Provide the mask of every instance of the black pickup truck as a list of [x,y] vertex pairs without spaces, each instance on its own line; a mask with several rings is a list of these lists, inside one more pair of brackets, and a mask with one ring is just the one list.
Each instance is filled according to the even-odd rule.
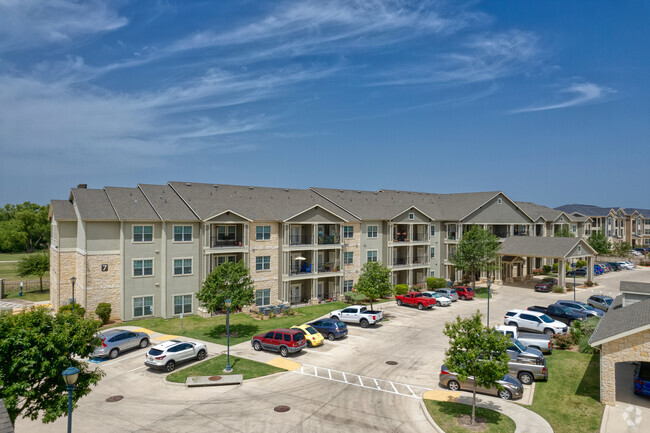
[[570,326],[575,320],[583,321],[588,317],[587,315],[576,311],[562,305],[556,304],[552,304],[547,307],[535,306],[529,307],[528,310],[533,311],[540,312],[545,314],[553,319],[560,321]]

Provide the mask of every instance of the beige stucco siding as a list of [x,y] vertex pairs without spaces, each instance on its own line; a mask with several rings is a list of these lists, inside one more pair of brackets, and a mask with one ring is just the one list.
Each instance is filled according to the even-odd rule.
[[114,252],[119,251],[120,229],[120,222],[86,222],[85,226],[86,232],[86,248],[88,252]]
[[[495,197],[482,207],[474,212],[462,221],[464,225],[473,223],[480,224],[528,224],[533,222],[509,200],[505,197],[501,195]],[[501,198],[501,203],[497,202]]]
[[616,381],[615,368],[617,363],[622,362],[640,362],[638,361],[650,362],[650,330],[644,331],[603,344],[601,348],[600,368],[601,386],[601,402],[608,405],[615,405],[616,401]]
[[[199,229],[199,223],[166,223],[164,226],[166,242],[166,260],[165,281],[161,281],[161,288],[163,284],[166,289],[165,317],[173,317],[177,316],[174,312],[174,296],[188,294],[192,293],[192,310],[191,314],[197,314],[198,304],[195,294],[200,288],[201,284],[201,247]],[[174,240],[174,226],[192,226],[192,242],[178,242]],[[174,260],[179,260],[182,259],[192,259],[192,273],[188,275],[174,275]]]

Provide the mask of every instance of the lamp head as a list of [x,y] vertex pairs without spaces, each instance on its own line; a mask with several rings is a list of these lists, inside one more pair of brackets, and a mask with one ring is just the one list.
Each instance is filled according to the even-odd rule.
[[70,278],[71,283],[74,285],[76,281],[76,276],[75,278],[74,276]]
[[77,381],[79,373],[79,370],[76,368],[71,366],[64,370],[62,374],[65,382],[67,386],[73,386]]
[[226,298],[225,305],[226,307],[230,308],[232,304],[232,302],[230,298],[228,298],[227,300]]
[[486,283],[487,283],[488,290],[491,286],[492,282],[489,278]]

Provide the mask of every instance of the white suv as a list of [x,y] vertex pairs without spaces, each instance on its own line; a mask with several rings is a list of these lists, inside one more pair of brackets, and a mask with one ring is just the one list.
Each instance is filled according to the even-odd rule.
[[149,367],[163,369],[169,372],[173,371],[178,363],[193,359],[203,360],[207,355],[207,349],[205,343],[189,342],[185,342],[177,340],[170,340],[152,347],[146,355],[145,365]]
[[513,310],[509,310],[504,317],[504,324],[518,327],[521,330],[526,330],[543,333],[550,336],[557,334],[566,334],[568,329],[567,325],[559,321],[553,319],[543,313],[539,312],[515,309]]

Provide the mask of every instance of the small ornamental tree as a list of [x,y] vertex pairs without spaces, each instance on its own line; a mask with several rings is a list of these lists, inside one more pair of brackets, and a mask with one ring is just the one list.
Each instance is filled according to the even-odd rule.
[[600,255],[609,255],[611,252],[612,245],[603,232],[599,230],[595,230],[597,231],[593,231],[588,240],[589,245]]
[[459,269],[465,271],[471,271],[472,279],[472,287],[475,291],[475,280],[474,276],[476,271],[484,271],[489,272],[498,269],[497,258],[499,249],[501,245],[498,237],[490,232],[474,224],[471,229],[463,234],[461,239],[458,244],[456,254],[449,260]]
[[196,294],[197,298],[201,303],[209,312],[214,313],[225,309],[225,301],[229,298],[232,302],[232,308],[235,309],[252,304],[255,300],[254,284],[250,276],[249,271],[243,260],[236,262],[226,262],[216,267],[207,277],[203,284],[201,290]]
[[631,245],[627,242],[623,241],[624,242],[619,242],[614,244],[612,248],[612,253],[617,256],[622,257],[626,257],[630,255],[630,250],[632,249]]
[[10,417],[13,422],[20,416],[34,420],[42,416],[43,423],[48,423],[68,414],[68,398],[62,372],[70,366],[77,367],[80,371],[73,393],[73,406],[81,398],[91,392],[91,385],[96,385],[104,375],[102,371],[85,361],[102,341],[96,335],[101,323],[98,321],[85,319],[76,314],[61,313],[54,315],[46,308],[39,307],[14,315],[6,313],[0,314],[0,396],[4,401]]
[[563,224],[559,230],[555,232],[554,236],[557,237],[575,237],[575,236],[570,230],[568,225],[567,224]]
[[428,277],[426,281],[427,283],[427,287],[434,290],[440,288],[445,288],[446,286],[446,281],[444,278]]
[[374,301],[382,297],[389,296],[392,292],[392,286],[390,282],[390,276],[391,272],[384,264],[377,262],[368,262],[363,265],[362,272],[356,285],[355,286],[355,290],[365,296],[370,302],[372,310],[373,302]]
[[482,325],[482,314],[478,310],[473,316],[463,319],[457,316],[455,321],[445,323],[444,333],[449,339],[449,346],[445,353],[444,363],[450,372],[456,373],[460,381],[465,381],[470,377],[474,378],[471,424],[475,424],[476,392],[477,386],[489,388],[500,385],[496,384],[509,370],[507,349],[512,343],[508,337]]
[[49,271],[50,263],[49,254],[45,253],[33,253],[21,258],[18,263],[18,275],[21,277],[25,277],[31,275],[38,276],[40,281],[40,290],[43,291],[43,275]]

